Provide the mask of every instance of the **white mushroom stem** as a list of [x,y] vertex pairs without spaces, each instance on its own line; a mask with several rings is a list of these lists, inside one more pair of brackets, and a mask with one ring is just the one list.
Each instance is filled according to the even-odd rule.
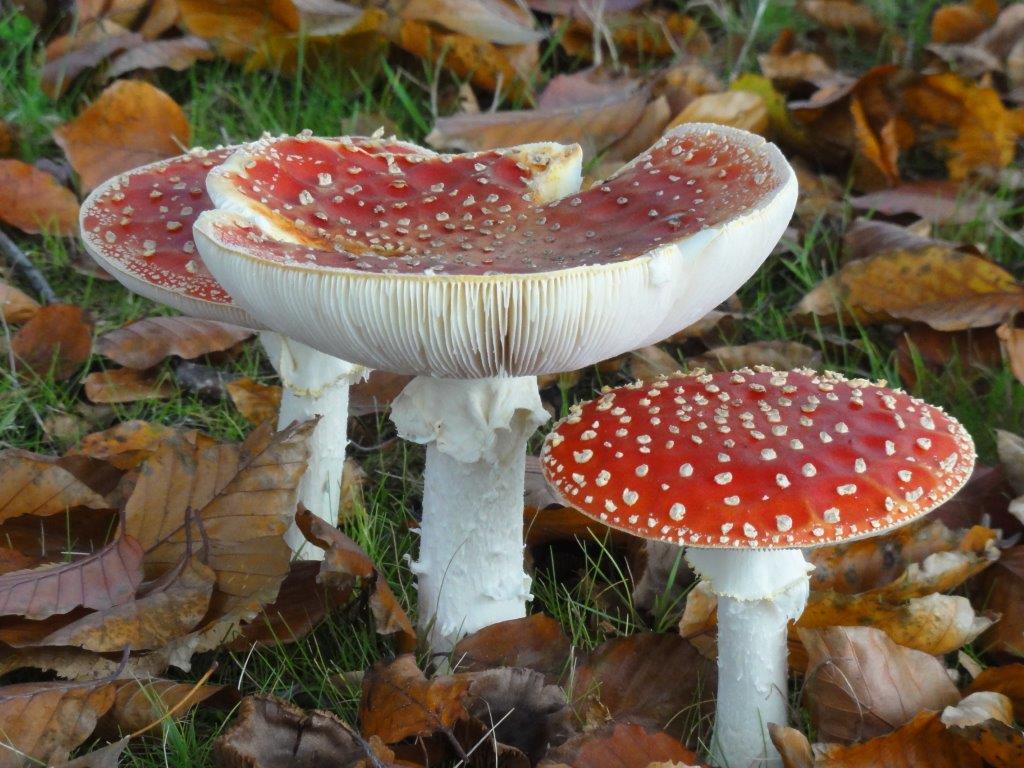
[[787,625],[804,611],[809,592],[809,572],[814,569],[804,558],[801,550],[707,549],[689,548],[686,554],[687,560],[697,573],[708,582],[718,598],[718,687],[712,753],[714,764],[728,768],[774,768],[783,764],[767,733],[770,722],[785,725],[788,719],[787,678]]
[[427,445],[419,558],[412,568],[418,576],[419,623],[434,651],[447,652],[462,636],[499,621],[524,617],[530,593],[530,580],[523,568],[523,508],[526,440],[549,416],[542,406],[535,377],[446,380],[420,376],[412,381],[393,403],[391,416],[401,438]]
[[[293,422],[320,417],[310,438],[308,467],[298,489],[298,500],[311,512],[332,525],[337,525],[340,502],[342,478],[346,452],[349,386],[367,376],[367,369],[323,353],[277,333],[267,331],[260,333],[260,339],[271,363],[281,380],[283,389],[277,429],[283,429]],[[318,560],[324,558],[323,550],[306,541],[294,523],[284,536],[297,559]]]

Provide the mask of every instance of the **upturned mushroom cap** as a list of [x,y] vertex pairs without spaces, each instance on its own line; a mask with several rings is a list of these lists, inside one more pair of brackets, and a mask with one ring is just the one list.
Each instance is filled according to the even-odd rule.
[[695,547],[738,547],[773,548],[811,547],[874,535],[922,516],[952,497],[968,479],[975,460],[974,442],[963,427],[939,408],[881,384],[808,370],[784,371],[762,368],[720,373],[701,372],[606,390],[600,397],[576,407],[548,434],[540,457],[545,475],[566,503],[613,527],[644,537]]
[[662,338],[706,313],[749,277],[771,251],[788,222],[796,200],[796,178],[778,149],[757,136],[718,126],[691,124],[676,128],[606,182],[578,194],[579,147],[539,144],[474,155],[392,156],[356,164],[334,157],[345,142],[316,140],[271,143],[237,153],[208,183],[218,208],[196,222],[197,241],[208,267],[257,318],[315,347],[369,366],[410,373],[456,378],[535,374],[576,368]]

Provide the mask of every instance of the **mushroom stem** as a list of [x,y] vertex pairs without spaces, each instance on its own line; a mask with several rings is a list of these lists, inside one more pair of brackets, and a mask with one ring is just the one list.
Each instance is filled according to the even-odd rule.
[[800,550],[708,549],[687,549],[686,559],[700,576],[709,581],[713,592],[718,596],[718,687],[712,753],[714,764],[731,768],[774,768],[783,764],[771,741],[768,732],[769,723],[784,725],[788,722],[787,645],[787,625],[804,611],[809,592],[809,566]]
[[[307,470],[299,485],[298,499],[309,511],[332,525],[337,525],[344,463],[346,454],[349,386],[367,375],[367,369],[325,354],[277,333],[266,331],[260,334],[260,339],[273,367],[280,377],[283,391],[277,426],[280,431],[293,422],[320,417],[310,438]],[[284,535],[296,559],[319,560],[324,556],[323,550],[308,542],[294,523]]]
[[549,418],[541,404],[535,377],[446,380],[420,376],[413,380],[392,404],[392,418],[402,438],[427,445],[419,559],[412,567],[418,577],[419,623],[434,652],[447,652],[463,636],[493,623],[523,617],[531,583],[523,565],[523,506],[526,442],[535,429]]

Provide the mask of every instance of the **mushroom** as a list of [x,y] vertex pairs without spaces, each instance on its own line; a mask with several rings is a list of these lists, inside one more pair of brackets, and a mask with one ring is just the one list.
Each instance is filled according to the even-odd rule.
[[600,397],[576,407],[548,434],[541,453],[544,474],[566,503],[612,527],[646,538],[687,546],[686,558],[718,596],[718,695],[713,752],[718,764],[739,768],[782,765],[766,731],[769,723],[787,723],[787,623],[800,617],[808,598],[810,566],[800,550],[878,535],[924,515],[953,496],[968,479],[975,459],[974,443],[961,425],[938,408],[878,383],[807,370],[781,371],[763,367],[720,373],[696,373],[605,390]]
[[[537,391],[535,375],[575,369],[661,339],[705,314],[751,275],[770,252],[790,219],[796,196],[795,176],[777,148],[751,133],[697,123],[674,129],[607,181],[579,193],[580,147],[537,144],[469,155],[391,156],[376,165],[348,165],[332,159],[345,142],[309,139],[305,146],[265,144],[238,152],[208,180],[217,209],[202,215],[196,225],[197,244],[208,267],[246,309],[267,323],[312,346],[376,368],[418,375],[393,405],[392,417],[403,437],[427,445],[418,576],[420,620],[435,650],[448,650],[461,635],[495,622],[523,616],[530,585],[523,567],[523,489],[526,439],[547,418]],[[314,156],[326,169],[311,176],[296,170]]]

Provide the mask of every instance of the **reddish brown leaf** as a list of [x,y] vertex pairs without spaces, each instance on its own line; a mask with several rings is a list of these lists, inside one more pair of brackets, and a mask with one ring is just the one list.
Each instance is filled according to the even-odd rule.
[[358,416],[380,412],[386,409],[413,377],[403,374],[396,374],[383,371],[374,370],[370,374],[368,379],[350,386],[349,401],[349,410],[352,415]]
[[176,718],[182,717],[192,708],[225,689],[225,685],[213,684],[205,684],[197,688],[191,683],[157,679],[149,681],[135,680],[126,681],[118,685],[114,704],[109,714],[122,732],[129,733],[139,730],[158,720],[187,697],[189,701],[174,713]]
[[154,86],[139,80],[119,80],[103,91],[95,101],[70,122],[55,129],[53,135],[80,177],[83,187],[90,190],[112,176],[150,162],[180,154],[189,145],[190,129],[184,112],[168,95]]
[[1014,718],[1019,721],[1024,722],[1024,664],[1017,663],[990,667],[982,671],[963,691],[965,696],[979,691],[990,691],[1000,693],[1009,698],[1013,706]]
[[941,720],[951,732],[965,740],[986,763],[994,768],[1017,768],[1024,764],[1024,730],[1014,725],[1013,707],[1009,699],[1001,694],[987,691],[982,691],[968,695],[954,707],[949,707],[942,713]]
[[572,768],[652,768],[656,766],[675,766],[679,768],[687,768],[698,765],[697,756],[672,736],[637,724],[611,724],[598,729],[581,734],[550,751],[540,764],[540,768],[558,768],[563,765]]
[[11,350],[27,368],[40,376],[46,376],[51,370],[54,380],[64,380],[73,375],[89,359],[92,343],[92,327],[85,313],[80,307],[62,304],[51,304],[40,309],[36,315],[18,330],[11,340]]
[[100,716],[109,710],[114,703],[115,686],[106,682],[71,683],[63,682],[11,684],[0,688],[0,733],[3,744],[0,748],[0,767],[5,768],[20,768],[39,764],[60,765],[66,763],[70,752],[87,739],[94,729]]
[[0,452],[0,522],[23,515],[30,515],[44,517],[64,512],[75,507],[102,509],[110,506],[106,499],[51,457],[42,456],[15,449]]
[[980,639],[981,647],[990,652],[1003,652],[1024,658],[1024,545],[1019,545],[1003,552],[998,562],[981,577],[977,592],[985,601],[985,608],[1000,613],[1000,618]]
[[558,680],[565,670],[571,650],[571,644],[557,621],[543,614],[533,614],[525,618],[504,621],[484,628],[460,640],[450,654],[457,671],[476,671],[498,667],[510,667],[527,668],[543,673],[548,680]]
[[1024,329],[1006,322],[997,328],[996,333],[1011,370],[1018,381],[1024,384]]
[[50,232],[65,236],[77,233],[79,203],[73,192],[63,185],[52,175],[19,160],[11,159],[0,159],[0,220],[28,233]]
[[86,396],[92,403],[126,403],[156,399],[168,399],[174,396],[177,391],[173,383],[155,373],[150,373],[127,368],[122,368],[105,371],[89,373],[83,380]]
[[232,380],[226,386],[227,391],[235,406],[245,419],[251,423],[256,424],[275,418],[279,409],[282,395],[282,390],[280,386],[272,385],[265,385],[248,378]]
[[123,535],[107,546],[92,554],[71,562],[25,571],[15,571],[0,577],[0,615],[19,616],[36,620],[68,612],[80,606],[100,610],[123,604],[131,599],[142,580],[142,548],[132,536]]
[[130,420],[116,425],[107,430],[90,434],[82,438],[79,445],[68,452],[69,455],[81,455],[104,461],[124,470],[131,469],[150,457],[159,445],[173,433],[172,429],[161,425],[139,420]]
[[151,368],[172,355],[188,359],[193,359],[202,355],[229,349],[253,334],[252,330],[220,322],[180,316],[168,317],[154,317],[138,321],[120,329],[103,334],[97,341],[97,351],[125,367],[140,370]]

